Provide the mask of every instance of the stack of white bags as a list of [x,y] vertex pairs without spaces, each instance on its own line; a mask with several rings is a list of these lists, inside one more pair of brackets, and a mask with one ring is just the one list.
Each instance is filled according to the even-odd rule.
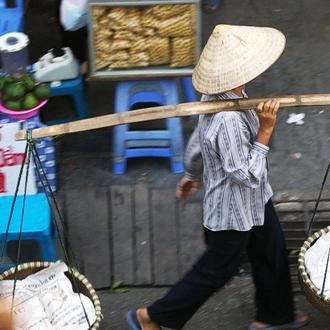
[[[62,262],[57,262],[49,267],[27,277],[23,280],[17,280],[16,283],[15,293],[13,295],[14,284],[14,280],[6,280],[0,281],[0,296],[5,302],[10,312],[14,296],[13,321],[15,330],[35,330],[39,329],[50,330],[86,330],[96,321],[95,310],[92,301],[83,294],[79,295],[73,291],[72,285],[65,273],[68,269],[67,265]],[[87,322],[86,315],[87,315],[89,322]]]
[[[306,251],[305,256],[305,264],[306,270],[313,284],[321,291],[325,282],[325,284],[323,295],[330,297],[330,259],[329,262],[327,273],[326,271],[327,264],[330,246],[330,231],[327,234],[321,235],[311,247]],[[325,278],[325,273],[327,275]]]

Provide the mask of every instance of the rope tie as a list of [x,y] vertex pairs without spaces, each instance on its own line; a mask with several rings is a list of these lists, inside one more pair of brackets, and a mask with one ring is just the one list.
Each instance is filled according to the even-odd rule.
[[306,236],[307,239],[310,235],[310,233],[313,221],[317,211],[324,187],[328,175],[330,170],[330,160],[326,170],[322,183],[318,198],[316,202],[312,217],[310,222],[309,226]]
[[[319,195],[317,200],[315,206],[311,220],[309,226],[306,236],[307,239],[310,235],[310,233],[315,216],[321,199],[322,194],[330,169],[330,161],[329,161],[322,183]],[[321,300],[325,301],[324,294],[326,279],[328,271],[328,267],[330,259],[330,246],[329,244],[329,249],[327,255],[327,259],[322,286],[321,291]]]
[[[30,166],[30,160],[33,158],[37,175],[45,192],[52,216],[53,222],[55,226],[60,243],[64,253],[64,259],[69,268],[78,270],[78,263],[68,236],[63,219],[61,215],[52,189],[46,175],[46,172],[43,167],[37,151],[36,144],[40,142],[32,138],[32,129],[28,129],[26,134],[27,138],[27,142],[20,170],[18,179],[10,212],[4,240],[3,240],[0,253],[0,263],[2,260],[6,245],[11,221],[13,216],[14,208],[23,174],[24,164],[27,163],[25,179],[23,202],[22,205],[21,220],[17,251],[16,264],[14,276],[14,280],[11,312],[13,313],[14,300],[15,298],[16,285],[18,278],[18,265],[20,261],[22,234],[26,197],[27,191],[28,177]],[[80,300],[86,320],[90,329],[92,328],[88,318],[87,313],[83,304],[76,278],[73,274],[72,277],[72,283],[76,291],[79,295]],[[60,229],[56,220],[56,216],[57,215],[61,222],[64,234],[67,241],[67,245],[71,253],[76,266],[75,267],[71,266],[69,255],[67,252],[66,244],[63,240]],[[54,205],[57,213],[54,212]]]

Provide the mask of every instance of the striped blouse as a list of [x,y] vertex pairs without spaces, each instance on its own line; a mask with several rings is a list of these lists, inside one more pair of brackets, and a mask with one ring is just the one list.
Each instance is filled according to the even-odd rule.
[[[264,206],[271,197],[273,193],[267,177],[268,171],[267,156],[269,148],[262,144],[254,141],[259,129],[259,119],[254,109],[245,111],[230,111],[207,115],[200,115],[198,124],[187,145],[184,158],[186,178],[193,180],[203,179],[205,190],[203,205],[203,223],[205,227],[213,231],[228,230],[248,231],[253,226],[263,225],[264,219]],[[230,91],[218,95],[202,96],[202,101],[209,101],[219,99],[234,99],[239,97]]]

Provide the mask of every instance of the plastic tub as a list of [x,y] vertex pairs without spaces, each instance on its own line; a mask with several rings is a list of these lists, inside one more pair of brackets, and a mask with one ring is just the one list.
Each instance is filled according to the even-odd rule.
[[16,120],[21,120],[25,119],[30,118],[38,114],[40,108],[47,103],[48,99],[42,101],[35,107],[31,109],[25,110],[11,110],[6,108],[3,104],[1,100],[0,101],[0,112],[4,113],[5,114],[9,117]]

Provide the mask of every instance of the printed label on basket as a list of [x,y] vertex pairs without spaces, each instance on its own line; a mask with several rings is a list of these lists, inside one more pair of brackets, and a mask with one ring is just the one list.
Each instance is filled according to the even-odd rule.
[[[57,262],[49,267],[29,276],[22,280],[16,282],[15,299],[13,313],[13,320],[15,329],[26,330],[40,330],[38,329],[53,330],[86,330],[90,328],[96,320],[95,311],[92,301],[86,296],[82,294],[79,295],[72,290],[72,285],[69,279],[65,274],[68,269],[65,263],[61,262]],[[9,311],[12,301],[12,296],[14,280],[4,280],[0,282],[0,296],[6,304]],[[86,314],[89,321],[89,325],[86,319]]]
[[[17,188],[18,183],[26,146],[26,141],[16,141],[14,137],[15,133],[20,130],[19,121],[14,123],[0,124],[0,195],[14,195]],[[37,192],[35,173],[33,161],[30,164],[27,180],[26,178],[27,164],[28,160],[26,156],[25,164],[24,164],[19,186],[18,194],[23,195],[25,191],[25,184],[26,186],[26,194],[36,194]]]

